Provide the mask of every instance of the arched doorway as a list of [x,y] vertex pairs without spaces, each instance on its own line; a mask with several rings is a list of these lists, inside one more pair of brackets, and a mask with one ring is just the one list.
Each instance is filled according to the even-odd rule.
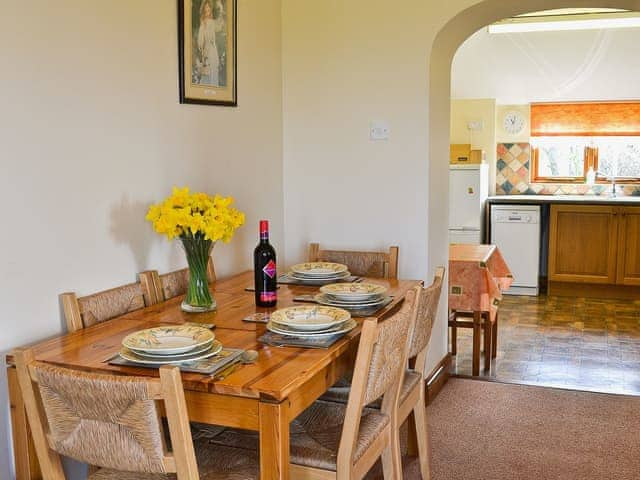
[[[460,12],[444,25],[435,38],[430,56],[429,69],[429,124],[428,133],[429,149],[428,244],[428,270],[433,271],[437,265],[446,265],[448,257],[448,208],[446,208],[448,196],[448,182],[442,180],[448,178],[449,158],[451,82],[451,67],[454,56],[461,44],[475,32],[485,26],[505,18],[536,11],[566,8],[613,8],[640,11],[640,0],[577,0],[573,1],[559,0],[524,0],[517,2],[507,2],[503,0],[484,0]],[[432,341],[439,344],[430,351],[434,355],[427,360],[427,365],[434,365],[439,359],[437,355],[448,351],[448,336],[446,318],[446,295],[443,295],[439,321],[434,326]]]

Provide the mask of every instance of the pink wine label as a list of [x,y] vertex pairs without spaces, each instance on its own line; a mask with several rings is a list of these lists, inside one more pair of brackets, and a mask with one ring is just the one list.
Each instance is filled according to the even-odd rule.
[[269,302],[276,301],[277,299],[276,292],[269,292],[265,291],[260,293],[260,300],[263,302]]
[[276,274],[276,265],[274,261],[270,260],[265,266],[262,271],[271,278],[273,278]]

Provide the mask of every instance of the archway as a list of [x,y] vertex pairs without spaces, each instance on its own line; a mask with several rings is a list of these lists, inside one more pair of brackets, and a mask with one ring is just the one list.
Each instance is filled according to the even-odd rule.
[[[429,152],[428,259],[428,271],[433,271],[437,265],[446,265],[448,260],[448,207],[448,182],[442,180],[448,178],[450,133],[451,67],[454,55],[462,43],[475,32],[485,26],[505,18],[536,11],[566,8],[613,8],[640,11],[640,0],[523,0],[516,2],[507,2],[503,0],[484,0],[460,12],[442,27],[434,40],[429,63],[429,126],[428,130]],[[446,316],[446,295],[443,295],[440,311],[440,318],[434,327],[432,342],[439,344],[431,349],[432,356],[427,361],[428,366],[436,364],[444,352],[448,352],[448,338]]]

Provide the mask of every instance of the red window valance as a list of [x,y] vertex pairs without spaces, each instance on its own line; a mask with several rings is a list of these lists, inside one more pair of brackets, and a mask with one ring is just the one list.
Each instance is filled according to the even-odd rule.
[[593,103],[559,103],[531,104],[531,136],[640,136],[640,102],[595,102]]

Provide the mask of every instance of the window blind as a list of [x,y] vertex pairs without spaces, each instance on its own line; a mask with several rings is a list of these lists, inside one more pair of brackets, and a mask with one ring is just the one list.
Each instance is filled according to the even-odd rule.
[[591,103],[548,103],[531,105],[531,136],[640,136],[640,102],[595,102]]

